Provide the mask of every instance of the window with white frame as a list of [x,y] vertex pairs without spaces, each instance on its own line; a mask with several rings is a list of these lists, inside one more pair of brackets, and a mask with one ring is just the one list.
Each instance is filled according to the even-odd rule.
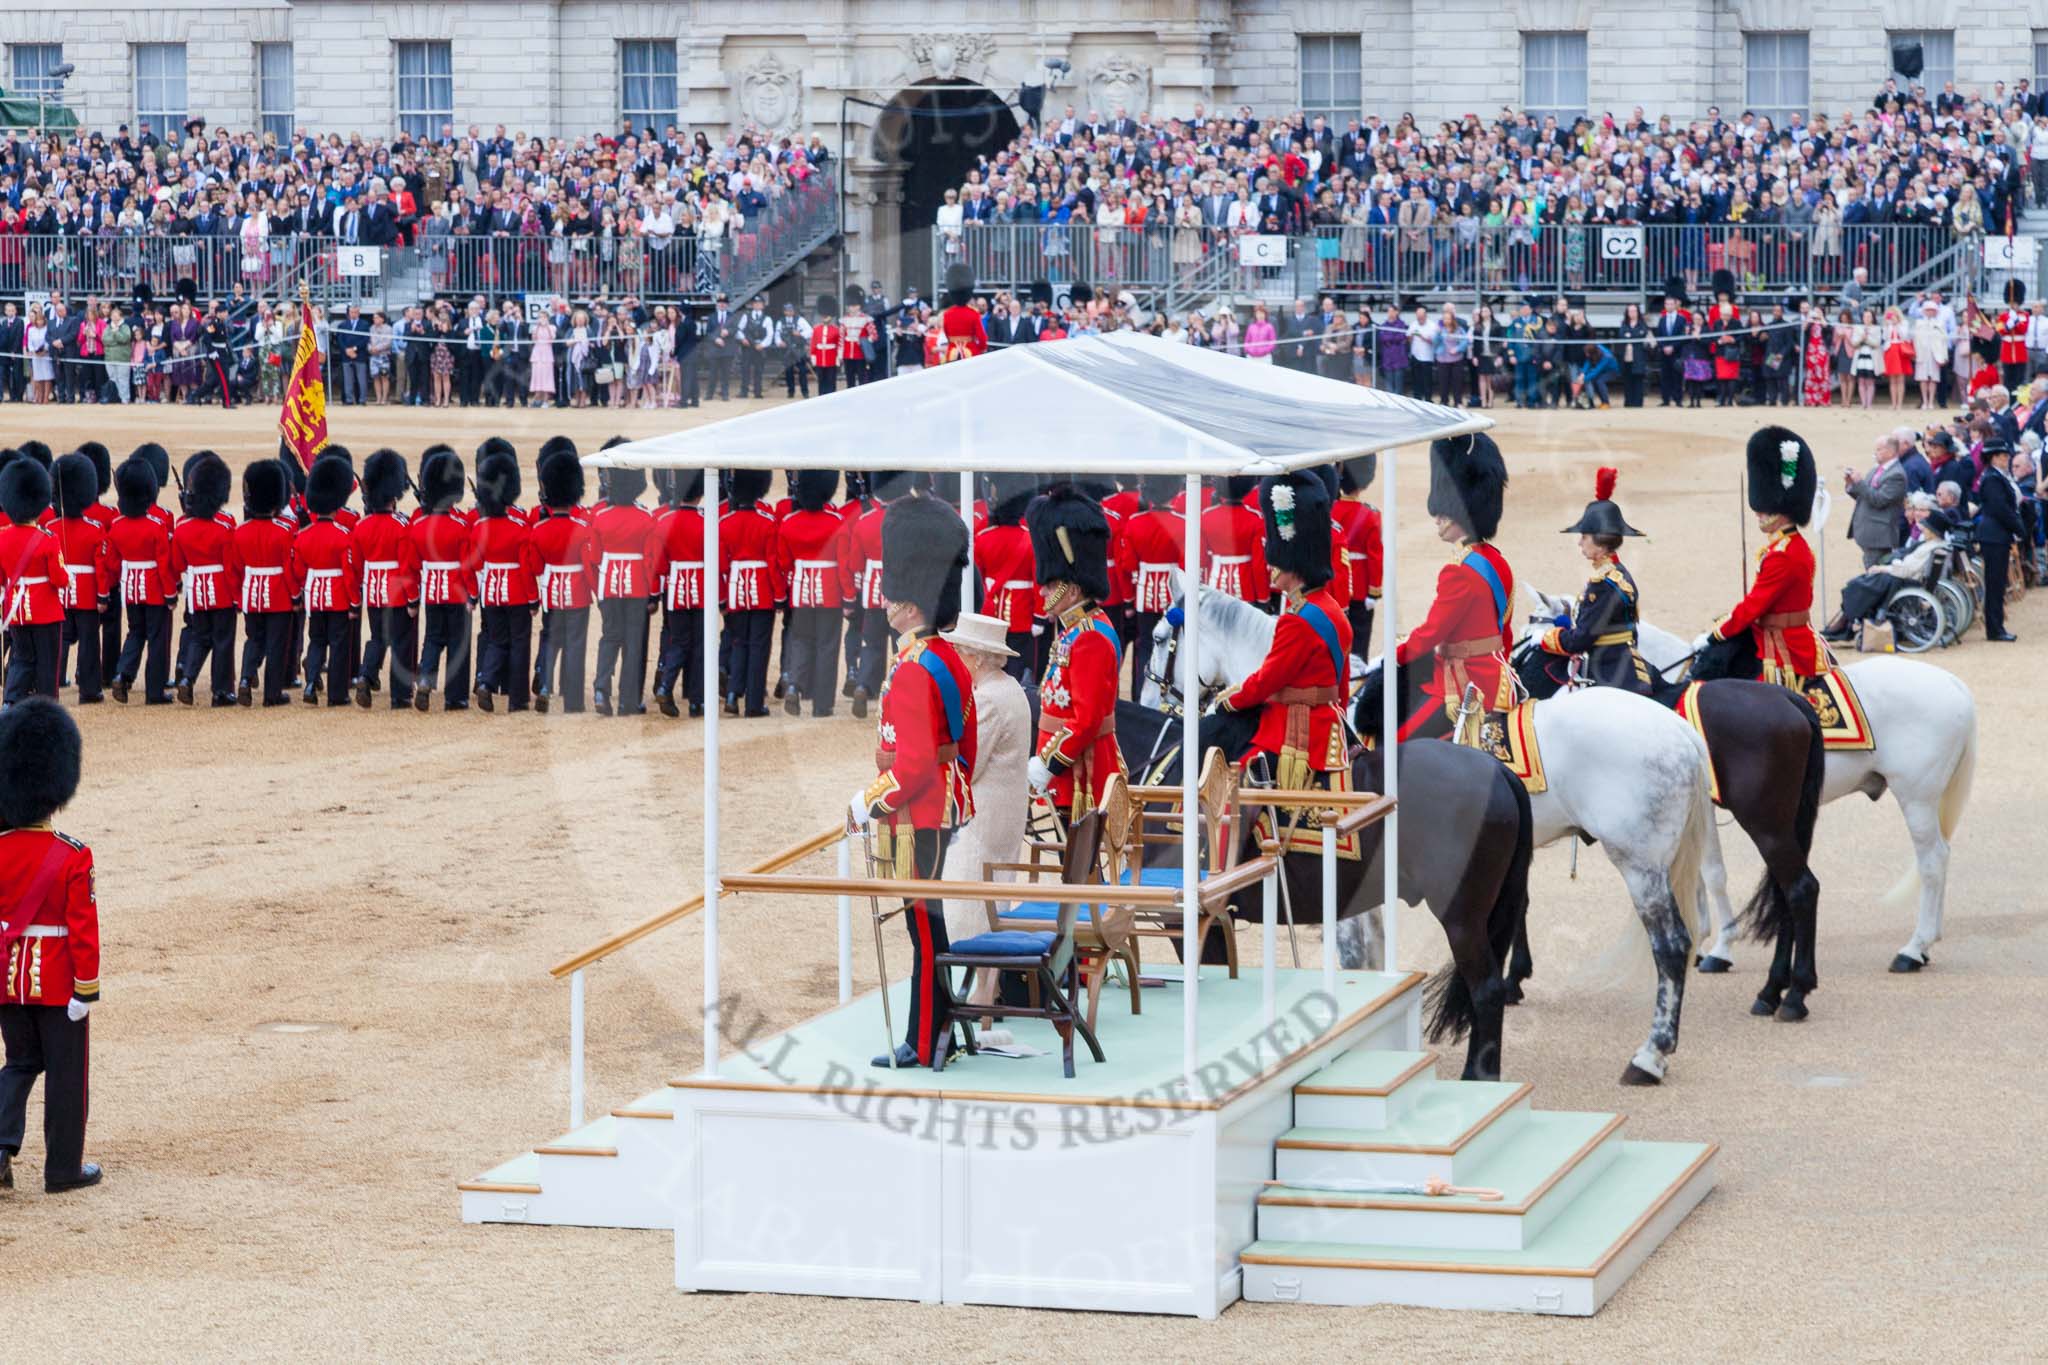
[[673,40],[627,40],[620,43],[621,89],[620,110],[622,118],[630,120],[636,129],[652,128],[657,137],[670,125],[678,122],[677,50]]
[[176,143],[182,139],[188,112],[186,46],[181,43],[138,44],[134,47],[135,113],[138,126],[147,122],[150,131],[162,141]]
[[1909,93],[1914,85],[1924,86],[1931,98],[1940,94],[1944,85],[1955,79],[1955,55],[1954,32],[1950,30],[1926,30],[1922,31],[1893,31],[1890,36],[1893,49],[1902,43],[1919,42],[1922,53],[1922,68],[1920,74],[1909,78],[1894,69],[1891,73],[1901,91]]
[[1359,117],[1362,107],[1361,37],[1357,34],[1304,35],[1299,38],[1300,106],[1306,117],[1322,116],[1330,129],[1342,129],[1351,120]]
[[2048,85],[2048,33],[2035,32],[2033,50],[2033,75],[2032,88],[2037,91]]
[[1523,33],[1523,106],[1531,116],[1539,120],[1548,115],[1556,117],[1560,127],[1568,129],[1574,121],[1585,116],[1587,109],[1587,35],[1582,32]]
[[294,107],[293,47],[288,43],[264,43],[256,46],[257,59],[259,119],[261,131],[274,135],[281,144],[291,138],[294,130]]
[[63,63],[62,44],[15,44],[9,48],[9,76],[7,87],[10,94],[21,99],[47,98],[54,100],[61,92],[61,83],[49,73]]
[[1806,33],[1749,33],[1745,35],[1745,107],[1756,114],[1769,117],[1775,127],[1784,127],[1793,113],[1806,114],[1809,108],[1809,39]]
[[397,70],[397,120],[399,133],[419,141],[438,137],[444,125],[453,123],[452,49],[448,41],[404,41],[396,44]]

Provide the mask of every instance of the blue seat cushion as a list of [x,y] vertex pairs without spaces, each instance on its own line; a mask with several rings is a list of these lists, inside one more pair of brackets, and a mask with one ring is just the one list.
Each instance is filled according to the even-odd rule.
[[[1142,886],[1179,888],[1183,886],[1182,868],[1176,865],[1168,867],[1142,867],[1135,870],[1137,877],[1136,884]],[[1128,873],[1132,870],[1128,869],[1123,884],[1131,884]]]
[[[1001,914],[1003,918],[1053,923],[1057,920],[1061,906],[1051,902],[1019,902]],[[1077,906],[1077,921],[1093,924],[1097,907],[1092,905]]]
[[999,930],[981,934],[951,943],[948,952],[968,955],[1038,957],[1052,949],[1055,938],[1054,933],[1020,930]]

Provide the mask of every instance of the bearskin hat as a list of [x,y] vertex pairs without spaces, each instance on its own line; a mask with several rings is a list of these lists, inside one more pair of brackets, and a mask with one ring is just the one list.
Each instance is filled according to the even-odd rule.
[[820,293],[815,300],[816,310],[821,317],[829,318],[837,315],[838,310],[831,295],[826,293]]
[[891,505],[883,522],[881,595],[887,600],[918,606],[930,626],[942,630],[952,628],[960,612],[961,573],[968,563],[968,535],[966,526],[950,505],[931,497],[913,497]]
[[76,517],[96,502],[100,492],[98,474],[90,458],[82,453],[75,452],[59,458],[55,464],[53,481],[55,502],[60,516]]
[[1269,567],[1296,575],[1311,590],[1326,584],[1332,575],[1332,543],[1331,496],[1327,482],[1316,470],[1301,470],[1265,479],[1260,483],[1260,505],[1265,524],[1265,554]]
[[772,486],[773,474],[767,470],[734,469],[732,473],[729,486],[729,500],[733,507],[746,507],[759,502],[766,498]]
[[1674,274],[1667,277],[1662,290],[1662,299],[1674,303],[1683,308],[1689,304],[1685,278],[1682,274]]
[[836,470],[802,470],[796,473],[792,496],[797,507],[809,511],[821,511],[829,507],[837,492],[839,477]]
[[991,523],[999,525],[1017,525],[1021,522],[1032,501],[1040,493],[1040,483],[1037,476],[1025,473],[1006,472],[990,475],[989,514]]
[[1347,494],[1365,489],[1375,481],[1377,469],[1377,454],[1369,454],[1342,461],[1339,466],[1339,492]]
[[474,454],[478,470],[482,470],[482,463],[487,456],[496,454],[509,455],[516,461],[517,455],[516,449],[510,441],[500,436],[492,436],[486,438],[476,446]]
[[581,503],[586,491],[585,473],[572,445],[566,452],[559,449],[551,454],[543,453],[538,472],[539,493],[543,505],[554,510],[568,510]]
[[2026,297],[2026,287],[2024,281],[2017,277],[2009,278],[2004,287],[2004,300],[2007,305],[2016,308],[2024,305]]
[[15,524],[25,526],[34,524],[49,505],[52,491],[50,474],[31,458],[16,458],[0,468],[0,510]]
[[160,443],[146,442],[135,448],[130,458],[143,460],[147,463],[160,491],[170,480],[170,459],[167,451]]
[[277,517],[283,512],[290,485],[290,479],[283,465],[273,458],[255,461],[245,471],[242,479],[245,520],[256,521]]
[[1711,278],[1711,288],[1716,299],[1726,298],[1731,301],[1736,301],[1737,295],[1736,283],[1734,273],[1727,269],[1713,271]]
[[1083,306],[1092,301],[1094,294],[1092,287],[1084,282],[1076,281],[1070,286],[1069,297],[1072,304],[1078,306]]
[[663,500],[671,505],[691,504],[700,501],[703,495],[705,481],[703,469],[669,469],[658,471],[656,477],[664,480],[665,484],[662,489]]
[[1069,485],[1056,488],[1031,506],[1027,521],[1034,556],[1037,582],[1041,585],[1062,581],[1073,583],[1087,599],[1098,603],[1109,595],[1108,558],[1110,531],[1107,519],[1099,503]]
[[1224,476],[1222,483],[1222,489],[1218,501],[1234,503],[1241,503],[1255,492],[1259,483],[1258,477],[1251,475]]
[[352,451],[343,444],[336,442],[329,442],[316,453],[315,459],[332,458],[339,460],[352,471],[354,470]]
[[647,487],[647,471],[636,467],[615,467],[609,469],[605,495],[607,501],[610,505],[621,506],[635,502]]
[[1596,474],[1595,499],[1587,504],[1578,521],[1564,529],[1564,533],[1622,537],[1634,537],[1643,534],[1626,522],[1612,497],[1619,471],[1610,467],[1601,467]]
[[54,458],[51,448],[44,442],[38,439],[30,439],[21,442],[19,449],[21,453],[37,463],[47,473],[54,467]]
[[1784,427],[1768,426],[1757,430],[1749,439],[1746,452],[1749,508],[1765,515],[1782,515],[1801,527],[1810,519],[1818,485],[1816,460],[1804,439]]
[[430,513],[440,513],[452,510],[460,501],[465,487],[466,469],[462,460],[453,450],[443,446],[434,449],[423,458],[420,474],[420,496],[424,507]]
[[1145,506],[1153,508],[1169,508],[1174,497],[1183,492],[1183,478],[1177,475],[1150,474],[1142,476],[1139,481],[1140,497]]
[[75,722],[60,704],[45,697],[30,697],[0,712],[0,828],[19,829],[40,824],[69,802],[78,788],[81,770],[81,737]]
[[146,458],[132,457],[115,470],[112,483],[116,498],[117,509],[122,515],[134,517],[145,515],[150,508],[156,504],[161,488],[161,483],[150,461]]
[[1029,287],[1028,298],[1032,304],[1050,307],[1054,298],[1053,288],[1049,281],[1043,279],[1033,280]]
[[1497,532],[1503,509],[1508,476],[1498,445],[1484,432],[1434,441],[1430,448],[1431,481],[1427,501],[1427,512],[1459,523],[1477,540],[1490,540]]
[[869,486],[871,494],[876,500],[883,502],[893,502],[913,492],[928,490],[930,486],[929,475],[916,471],[876,470],[869,475]]
[[315,460],[307,478],[306,499],[308,509],[314,516],[331,516],[345,505],[354,488],[355,476],[346,459],[323,455]]
[[972,300],[975,288],[975,276],[972,268],[963,263],[957,262],[947,268],[944,279],[944,301],[948,307],[967,306]]
[[557,455],[564,454],[576,459],[579,455],[578,447],[572,439],[564,435],[549,437],[540,447],[537,454],[537,461],[544,462]]
[[521,474],[517,459],[507,443],[488,449],[492,442],[488,440],[479,449],[476,470],[476,495],[479,512],[486,517],[503,516],[518,500],[522,493]]
[[410,481],[408,467],[404,457],[390,448],[380,448],[366,458],[361,483],[366,510],[384,509],[394,505],[406,489]]
[[226,504],[233,492],[233,475],[225,462],[215,451],[203,450],[196,453],[187,461],[184,472],[183,506],[187,514],[195,518],[206,519],[214,517]]
[[93,498],[104,496],[112,488],[112,467],[109,450],[104,444],[94,439],[79,443],[78,451],[90,461],[96,477],[97,491]]
[[866,301],[866,293],[858,284],[848,283],[843,292],[844,306],[851,308],[858,308]]

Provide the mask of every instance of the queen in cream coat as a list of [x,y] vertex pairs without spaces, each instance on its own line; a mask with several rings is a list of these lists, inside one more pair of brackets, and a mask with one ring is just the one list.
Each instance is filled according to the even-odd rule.
[[[998,618],[964,612],[955,628],[943,636],[955,647],[972,676],[977,726],[976,766],[970,777],[976,815],[950,840],[942,875],[946,880],[981,881],[985,862],[1019,862],[1023,847],[1028,808],[1027,765],[1033,751],[1029,703],[1020,685],[1002,669],[1005,659],[1015,656],[1005,643],[1006,624]],[[948,898],[944,913],[948,939],[955,942],[990,929],[984,901]],[[1000,873],[997,880],[1011,880],[1011,874]]]

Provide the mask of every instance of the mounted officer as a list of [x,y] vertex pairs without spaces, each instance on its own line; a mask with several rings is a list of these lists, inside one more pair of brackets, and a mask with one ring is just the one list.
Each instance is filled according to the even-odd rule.
[[1810,682],[1828,671],[1831,661],[1810,622],[1816,566],[1813,550],[1799,531],[1811,518],[1817,487],[1817,465],[1806,442],[1788,429],[1772,426],[1755,431],[1747,444],[1748,502],[1767,540],[1758,554],[1756,576],[1746,596],[1710,630],[1692,642],[1697,658],[1689,677],[1701,681],[1719,677],[1759,679],[1805,692]]
[[1595,499],[1587,504],[1579,520],[1563,532],[1578,535],[1580,551],[1592,568],[1571,617],[1560,621],[1541,636],[1538,643],[1549,654],[1579,659],[1579,677],[1588,684],[1618,687],[1649,696],[1653,691],[1651,673],[1636,648],[1639,617],[1637,585],[1618,557],[1623,539],[1643,534],[1628,524],[1612,498],[1618,471],[1603,467],[1596,474]]

